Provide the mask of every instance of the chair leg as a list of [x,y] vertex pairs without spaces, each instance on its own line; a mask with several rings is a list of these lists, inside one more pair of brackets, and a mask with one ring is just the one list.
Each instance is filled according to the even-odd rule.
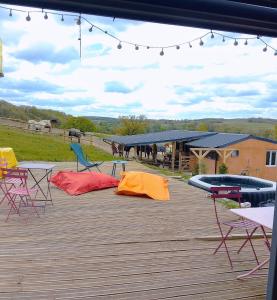
[[233,227],[230,227],[230,228],[225,236],[224,237],[223,232],[220,226],[219,227],[222,239],[219,245],[215,250],[213,253],[214,254],[216,254],[219,249],[220,249],[222,245],[224,245],[229,261],[231,267],[233,270],[233,266],[231,258],[229,252],[226,242],[227,239],[229,235],[233,229]]
[[[248,234],[247,237],[237,252],[239,254],[244,247],[247,243],[249,241],[250,241],[253,235],[257,229],[257,228],[258,227],[254,228],[250,234],[250,235]],[[248,232],[246,229],[247,234]]]

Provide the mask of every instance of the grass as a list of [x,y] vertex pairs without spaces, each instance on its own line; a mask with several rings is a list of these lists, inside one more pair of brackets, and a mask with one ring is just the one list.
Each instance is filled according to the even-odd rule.
[[[18,129],[11,129],[5,126],[0,126],[0,147],[12,147],[19,162],[24,160],[29,161],[74,161],[75,157],[74,153],[69,149],[69,143],[65,142],[62,137],[55,137],[41,134],[37,133],[31,133]],[[94,147],[90,145],[82,145],[84,151],[87,155],[90,160],[95,161],[107,161],[113,159],[112,155],[100,149]]]
[[184,173],[185,172],[174,171],[174,172],[168,169],[164,168],[163,168],[149,164],[145,164],[148,165],[146,166],[157,171],[162,174],[166,176],[180,176],[181,178],[182,179],[186,181],[192,176]]
[[228,209],[239,208],[239,206],[238,202],[234,201],[235,200],[225,199],[221,199],[223,200],[218,200],[218,202],[222,204],[222,205]]

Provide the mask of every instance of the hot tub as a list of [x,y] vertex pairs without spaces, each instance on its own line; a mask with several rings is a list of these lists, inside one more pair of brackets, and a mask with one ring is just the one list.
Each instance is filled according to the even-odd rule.
[[241,186],[242,200],[244,202],[250,202],[251,206],[255,207],[262,206],[269,203],[274,203],[275,196],[276,190],[276,183],[272,181],[266,180],[260,178],[248,176],[234,175],[208,175],[205,174],[193,176],[189,181],[189,184],[207,191],[210,191],[211,187],[226,186]]

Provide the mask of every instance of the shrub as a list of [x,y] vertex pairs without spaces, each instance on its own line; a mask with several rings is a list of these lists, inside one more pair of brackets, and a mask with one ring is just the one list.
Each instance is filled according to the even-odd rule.
[[197,163],[193,171],[192,172],[193,177],[195,175],[202,174],[206,174],[206,165],[203,163]]
[[227,174],[228,172],[228,168],[226,164],[222,163],[219,167],[219,174]]

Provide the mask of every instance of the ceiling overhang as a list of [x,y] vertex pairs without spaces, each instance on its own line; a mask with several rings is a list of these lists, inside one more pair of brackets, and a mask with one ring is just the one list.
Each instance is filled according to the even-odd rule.
[[153,22],[187,26],[218,30],[237,32],[266,36],[277,37],[277,1],[269,0],[185,0],[120,0],[1,0],[2,3],[17,5],[30,6],[39,8],[50,9],[105,16]]

